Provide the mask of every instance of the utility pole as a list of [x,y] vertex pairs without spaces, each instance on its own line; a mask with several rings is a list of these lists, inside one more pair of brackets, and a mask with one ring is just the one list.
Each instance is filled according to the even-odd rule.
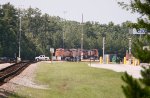
[[65,14],[68,12],[66,11],[62,12],[64,13],[64,24],[63,37],[63,50],[65,47],[65,35],[66,27]]
[[[127,38],[129,39],[129,55],[131,55],[131,37]],[[129,28],[129,34],[133,34],[135,31],[133,33],[133,29],[131,28]],[[140,36],[141,38],[141,33]]]
[[81,41],[81,61],[83,58],[83,13],[82,16],[82,21],[81,26],[82,24],[82,28]]
[[21,51],[20,53],[21,49],[21,32],[22,30],[21,25],[22,27],[21,23],[22,25],[21,20],[21,12],[20,10],[19,22],[20,20],[19,29],[19,52],[17,60],[18,62],[21,61]]
[[[64,48],[64,34],[65,30],[63,30],[63,50]],[[65,26],[64,27],[65,29]]]
[[131,44],[131,38],[129,38],[129,62],[131,65],[131,46],[132,42]]
[[104,65],[104,61],[105,49],[105,36],[103,36],[103,63]]

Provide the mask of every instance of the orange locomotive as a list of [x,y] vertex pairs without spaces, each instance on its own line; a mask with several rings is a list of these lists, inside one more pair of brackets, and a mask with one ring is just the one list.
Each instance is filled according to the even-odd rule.
[[57,50],[56,48],[55,54],[56,58],[59,57],[61,57],[62,60],[71,61],[79,61],[81,57],[81,53],[83,52],[83,59],[90,59],[88,58],[98,59],[99,54],[97,49],[86,50],[76,49],[68,49],[58,48]]

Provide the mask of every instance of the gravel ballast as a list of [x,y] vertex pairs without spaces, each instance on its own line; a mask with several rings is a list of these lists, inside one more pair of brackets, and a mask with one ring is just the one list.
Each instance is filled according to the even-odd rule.
[[29,65],[24,71],[17,76],[12,79],[7,83],[6,83],[1,86],[0,85],[0,89],[2,89],[8,91],[16,91],[17,87],[19,86],[23,86],[39,89],[47,89],[47,86],[45,85],[41,85],[34,83],[33,78],[34,80],[35,75],[35,71],[38,65],[38,63],[34,63],[34,64]]
[[2,63],[4,64],[0,64],[0,70],[9,66],[15,64],[13,63]]

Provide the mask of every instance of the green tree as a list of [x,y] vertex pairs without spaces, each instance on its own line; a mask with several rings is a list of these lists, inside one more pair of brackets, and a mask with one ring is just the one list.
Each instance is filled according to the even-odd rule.
[[18,24],[18,18],[16,9],[13,7],[15,6],[13,6],[8,3],[7,4],[1,5],[0,12],[0,43],[1,49],[0,47],[1,52],[1,56],[3,56],[14,57],[14,53],[17,53],[17,48],[18,50],[17,45],[18,47],[17,40],[17,28],[16,28]]
[[[32,8],[30,7],[26,9],[22,9],[19,11],[20,10],[14,8],[14,6],[8,3],[9,4],[5,4],[0,7],[0,56],[14,56],[14,53],[17,53],[16,55],[18,55],[18,48],[19,28],[19,16],[21,12],[22,19],[22,23],[21,44],[21,58],[24,59],[32,59],[36,56],[40,54],[50,55],[49,54],[49,48],[51,47],[58,48],[62,48],[63,33],[64,33],[65,41],[65,48],[80,48],[81,46],[81,41],[82,27],[81,23],[74,21],[65,20],[57,16],[51,16],[46,13],[42,14],[40,9],[36,8]],[[119,57],[124,57],[125,53],[125,48],[127,48],[128,44],[128,36],[129,36],[126,24],[128,23],[126,22],[120,25],[116,25],[112,22],[111,22],[107,24],[101,24],[97,22],[92,22],[88,21],[90,22],[85,22],[83,26],[84,34],[84,41],[83,39],[84,46],[83,44],[84,49],[91,49],[95,48],[100,50],[99,51],[100,55],[102,55],[102,34],[106,32],[106,48],[105,52],[108,53],[118,53]],[[124,39],[126,40],[121,40]]]
[[[131,76],[126,73],[125,74],[122,78],[124,82],[126,82],[127,85],[122,87],[126,98],[150,98],[150,67],[144,67],[142,68],[145,70],[141,71],[142,78],[138,80],[135,79]],[[147,18],[139,18],[137,24],[131,24],[132,27],[139,28],[144,28],[148,30],[150,30],[150,22],[149,24],[150,16],[150,0],[131,0],[131,3],[128,5],[123,2],[119,2],[119,4],[125,8],[133,10],[131,11],[133,12],[137,12]],[[143,50],[143,46],[145,45],[149,45],[150,43],[149,35],[146,35],[146,37],[143,41],[139,39],[134,43],[133,44],[133,48],[132,52],[135,57],[139,58],[142,62],[147,63],[149,63],[150,61],[150,51],[148,50]]]

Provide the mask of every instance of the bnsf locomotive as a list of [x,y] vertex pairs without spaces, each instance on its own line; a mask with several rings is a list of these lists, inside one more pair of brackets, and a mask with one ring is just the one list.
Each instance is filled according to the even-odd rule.
[[91,59],[91,58],[95,60],[96,59],[98,59],[99,54],[97,49],[86,50],[82,49],[84,50],[78,49],[68,49],[58,48],[57,50],[56,48],[55,55],[56,58],[61,57],[62,60],[71,61],[79,61],[81,57],[81,52],[83,55],[83,59]]

